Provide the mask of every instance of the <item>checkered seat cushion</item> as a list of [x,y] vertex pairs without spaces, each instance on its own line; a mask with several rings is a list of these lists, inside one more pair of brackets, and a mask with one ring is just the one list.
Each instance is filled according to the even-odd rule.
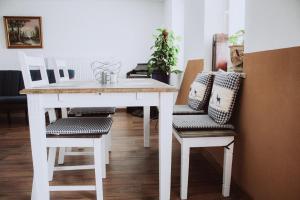
[[211,73],[201,72],[203,73],[199,73],[192,84],[190,88],[188,99],[188,103],[189,107],[195,110],[204,110],[207,106],[211,90],[213,81],[213,76]]
[[116,113],[115,112],[115,107],[90,107],[86,108],[71,108],[68,114],[77,116],[84,115],[102,114],[107,115]]
[[218,72],[215,76],[215,77],[212,90],[208,108],[208,115],[216,122],[220,124],[225,124],[229,122],[235,105],[235,101],[240,87],[241,77],[242,76],[238,73],[230,72]]
[[192,115],[203,114],[206,112],[203,110],[195,110],[190,107],[187,105],[175,105],[173,108],[173,114],[176,115]]
[[63,135],[67,136],[86,135],[99,135],[106,134],[110,131],[112,124],[112,118],[108,117],[80,117],[78,118],[65,118],[59,119],[46,127],[46,131],[47,135]]
[[178,131],[206,130],[226,129],[233,130],[234,128],[234,126],[230,124],[221,124],[217,123],[211,118],[207,115],[174,115],[173,118],[173,127]]

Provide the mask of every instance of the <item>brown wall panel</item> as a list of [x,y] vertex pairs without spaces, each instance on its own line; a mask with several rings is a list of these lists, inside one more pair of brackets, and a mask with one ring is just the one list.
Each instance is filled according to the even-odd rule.
[[[281,49],[269,51],[250,53],[245,55],[244,70],[247,76],[243,83],[242,91],[234,121],[239,134],[235,144],[233,173],[234,181],[255,200],[296,200],[300,199],[300,47]],[[213,149],[209,151],[221,165],[223,153],[220,149]]]

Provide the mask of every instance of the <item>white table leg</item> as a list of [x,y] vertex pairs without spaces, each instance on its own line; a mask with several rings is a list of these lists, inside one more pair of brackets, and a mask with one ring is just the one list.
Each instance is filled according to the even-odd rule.
[[227,147],[229,148],[224,148],[224,156],[223,173],[223,180],[222,193],[224,197],[229,197],[230,193],[231,174],[232,170],[232,169],[233,151],[234,147],[234,143],[233,143]]
[[36,192],[38,190],[37,186],[35,182],[34,176],[33,175],[33,179],[32,183],[33,181],[32,185],[31,200],[38,200],[38,199],[36,195],[37,195]]
[[150,106],[144,106],[143,111],[143,116],[144,122],[143,124],[144,128],[144,147],[150,147]]
[[160,93],[159,128],[159,194],[159,200],[170,200],[171,177],[171,166],[172,144],[172,124],[173,102],[173,93]]
[[34,185],[38,186],[38,190],[34,190],[34,197],[38,200],[42,199],[45,200],[49,200],[50,198],[49,188],[48,175],[47,153],[46,146],[46,137],[45,120],[44,109],[40,105],[40,95],[27,95],[28,103],[29,122],[30,126],[30,135],[32,155],[33,164],[34,178]]

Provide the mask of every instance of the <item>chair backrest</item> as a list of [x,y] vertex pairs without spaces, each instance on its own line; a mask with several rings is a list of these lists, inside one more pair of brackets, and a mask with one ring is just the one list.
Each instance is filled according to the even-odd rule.
[[54,59],[54,70],[55,78],[57,83],[60,82],[68,81],[70,79],[69,77],[67,65],[65,60],[58,59]]
[[[27,55],[23,52],[18,52],[19,60],[23,77],[25,88],[30,88],[35,87],[48,85],[49,83],[46,67],[45,61],[43,57],[29,56]],[[31,70],[39,70],[41,76],[39,77],[42,79],[38,80],[33,80],[31,74]]]
[[204,63],[203,59],[198,59],[194,60],[189,60],[186,67],[181,85],[180,90],[179,90],[176,102],[177,105],[180,105],[187,104],[188,100],[188,96],[190,88],[190,87],[195,78],[196,78],[197,74],[203,71]]

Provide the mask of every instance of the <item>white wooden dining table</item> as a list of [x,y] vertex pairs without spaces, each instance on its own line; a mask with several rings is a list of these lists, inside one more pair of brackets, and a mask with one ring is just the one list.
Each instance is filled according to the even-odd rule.
[[171,86],[152,79],[121,79],[116,83],[103,85],[95,81],[73,81],[53,84],[37,87],[24,89],[19,93],[28,95],[27,96],[31,146],[35,184],[38,188],[36,194],[37,199],[44,200],[49,200],[50,198],[48,175],[46,136],[45,109],[52,108],[89,107],[115,107],[138,106],[143,106],[145,111],[144,122],[144,135],[145,133],[144,145],[149,147],[150,117],[150,106],[159,106],[159,200],[170,200],[171,178],[172,130],[173,94],[177,89]]

